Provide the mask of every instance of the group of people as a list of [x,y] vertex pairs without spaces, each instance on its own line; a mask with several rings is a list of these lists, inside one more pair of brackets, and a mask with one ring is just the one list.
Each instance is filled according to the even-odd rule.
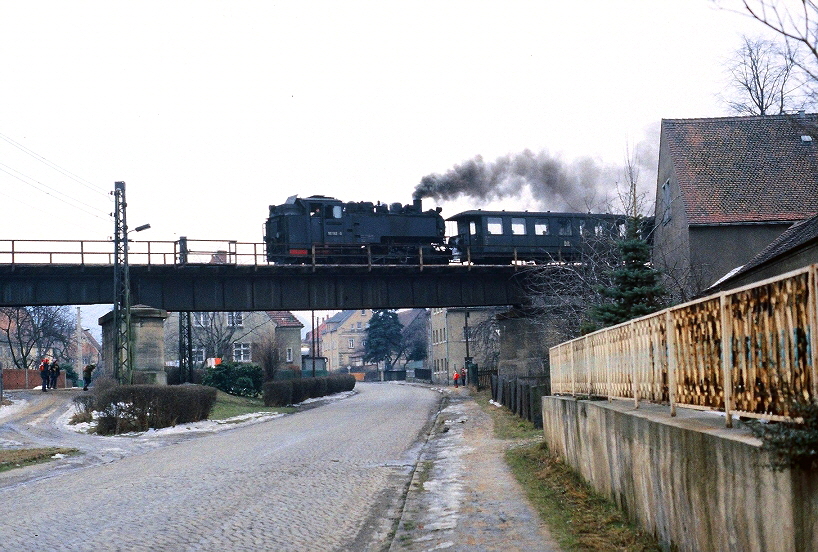
[[460,372],[455,371],[453,376],[454,382],[454,387],[456,388],[460,385],[466,387],[467,385],[465,368],[461,368]]
[[42,381],[42,391],[45,392],[49,389],[57,389],[57,383],[61,370],[59,365],[56,360],[52,360],[47,357],[42,359],[39,367]]

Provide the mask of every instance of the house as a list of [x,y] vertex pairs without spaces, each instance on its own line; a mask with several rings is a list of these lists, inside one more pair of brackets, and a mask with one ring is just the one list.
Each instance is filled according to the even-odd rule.
[[433,383],[451,384],[453,375],[465,367],[465,358],[470,357],[481,367],[485,367],[491,353],[485,345],[485,337],[478,339],[479,328],[491,319],[497,312],[497,308],[433,308],[430,313],[429,322],[430,349],[428,362],[431,367]]
[[343,310],[324,320],[317,330],[316,340],[318,345],[316,355],[327,357],[327,370],[331,372],[342,370],[356,366],[363,366],[364,351],[367,325],[372,315],[372,309]]
[[745,264],[795,223],[818,213],[818,115],[800,113],[796,115],[733,117],[702,119],[668,119],[662,121],[656,199],[653,262],[667,276],[666,286],[675,294],[674,300],[686,300],[696,295],[734,268]]
[[803,267],[818,263],[818,215],[795,224],[744,265],[736,268],[706,290],[707,294],[739,287],[757,282],[768,278],[772,278]]
[[[272,351],[278,360],[279,368],[291,364],[301,365],[301,330],[303,325],[290,311],[260,311],[258,312],[191,312],[191,324],[193,351],[193,362],[202,365],[207,359],[216,357],[235,362],[260,362],[262,356]],[[170,364],[178,363],[178,313],[170,313],[165,323],[165,350]]]

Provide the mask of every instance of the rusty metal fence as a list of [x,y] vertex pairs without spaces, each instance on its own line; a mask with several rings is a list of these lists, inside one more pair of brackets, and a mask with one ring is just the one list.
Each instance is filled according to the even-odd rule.
[[790,418],[790,405],[795,401],[814,401],[818,396],[818,311],[817,264],[785,275],[674,307],[566,342],[550,349],[552,393],[634,399],[637,408],[640,400],[670,404],[672,416],[677,406],[726,412],[726,426],[731,427],[732,415],[774,420]]

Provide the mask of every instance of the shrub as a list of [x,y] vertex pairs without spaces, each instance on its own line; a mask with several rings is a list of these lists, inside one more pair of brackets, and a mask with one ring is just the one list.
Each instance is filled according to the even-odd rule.
[[69,424],[73,424],[84,423],[93,421],[93,412],[95,409],[95,401],[93,393],[75,396],[73,400],[75,406],[76,412],[70,419]]
[[265,383],[264,390],[263,399],[265,406],[287,406],[293,403],[293,380],[280,380]]
[[762,440],[762,449],[770,453],[771,460],[769,467],[774,471],[781,471],[792,468],[808,471],[818,467],[818,403],[794,402],[790,408],[790,415],[794,418],[800,418],[802,422],[790,421],[772,423],[748,422],[749,427],[755,436]]
[[184,383],[202,384],[205,373],[205,370],[197,368],[193,369],[190,375],[191,381],[183,382],[181,377],[180,370],[178,366],[165,367],[168,385],[178,385]]
[[226,362],[213,367],[209,367],[205,373],[202,383],[207,386],[211,386],[234,395],[252,397],[257,397],[262,393],[263,375],[262,369],[257,365]]
[[103,389],[94,394],[95,409],[100,412],[96,430],[101,434],[119,433],[133,431],[144,431],[151,428],[156,429],[206,419],[216,400],[216,388],[192,385],[174,386],[146,385],[124,385]]
[[350,391],[354,389],[356,380],[353,376],[345,374],[314,378],[306,378],[286,380],[277,380],[266,382],[264,386],[263,398],[265,406],[286,406],[299,403],[309,398],[316,398],[344,391]]

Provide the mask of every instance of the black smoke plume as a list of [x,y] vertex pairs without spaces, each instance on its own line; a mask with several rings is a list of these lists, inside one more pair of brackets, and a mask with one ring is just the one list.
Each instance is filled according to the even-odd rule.
[[531,195],[538,204],[530,207],[536,210],[572,211],[581,212],[600,209],[608,209],[616,197],[616,184],[621,178],[621,167],[606,166],[592,158],[582,158],[568,163],[546,152],[535,153],[526,150],[520,154],[503,156],[492,162],[487,162],[480,156],[455,166],[444,174],[431,174],[424,177],[416,187],[413,195],[415,199],[427,197],[443,200],[451,200],[463,195],[474,198],[483,203],[506,198],[520,197],[525,188],[530,189]]

